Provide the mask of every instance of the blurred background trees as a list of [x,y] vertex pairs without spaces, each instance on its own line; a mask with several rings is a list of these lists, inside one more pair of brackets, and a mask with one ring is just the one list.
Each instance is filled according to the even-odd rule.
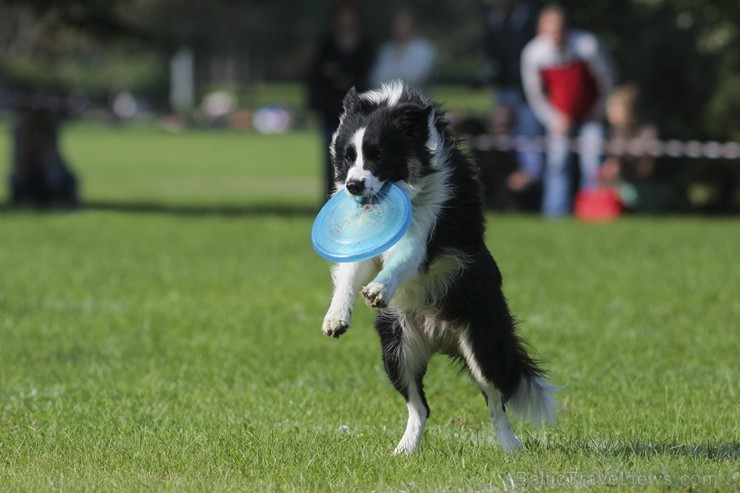
[[[247,87],[261,82],[300,81],[318,33],[324,28],[329,0],[271,2],[262,0],[19,0],[0,0],[0,84],[36,90],[62,90],[82,93],[101,103],[122,89],[150,102],[156,109],[168,110],[169,60],[178,49],[186,46],[194,53],[197,95],[218,86]],[[607,0],[562,0],[562,4],[572,13],[573,24],[597,33],[613,55],[622,81],[635,81],[643,88],[647,115],[657,123],[666,137],[708,139],[740,139],[740,3],[735,0],[630,0],[618,3]],[[453,0],[446,2],[418,0],[407,2],[417,8],[424,33],[438,44],[440,55],[437,82],[470,84],[482,64],[481,44],[487,3],[479,0]],[[389,17],[398,4],[391,0],[365,2],[368,30],[376,44],[389,36]]]

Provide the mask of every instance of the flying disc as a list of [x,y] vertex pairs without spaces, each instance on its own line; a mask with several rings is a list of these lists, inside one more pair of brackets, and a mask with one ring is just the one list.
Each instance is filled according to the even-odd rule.
[[311,238],[313,247],[320,256],[334,262],[355,262],[375,257],[388,249],[399,241],[410,225],[412,213],[412,207],[409,197],[401,187],[391,182],[387,182],[377,195],[360,198],[350,196],[344,189],[339,190],[323,207],[318,214],[312,227]]

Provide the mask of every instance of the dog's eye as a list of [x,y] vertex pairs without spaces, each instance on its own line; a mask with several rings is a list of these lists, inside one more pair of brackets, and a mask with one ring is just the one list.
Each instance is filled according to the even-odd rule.
[[353,148],[351,147],[345,151],[344,158],[344,162],[348,164],[352,164],[355,160],[356,156],[356,154]]

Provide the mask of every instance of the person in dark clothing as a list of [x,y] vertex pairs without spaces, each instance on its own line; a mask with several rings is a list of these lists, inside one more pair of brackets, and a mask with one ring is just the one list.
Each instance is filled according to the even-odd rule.
[[[538,138],[543,134],[543,130],[524,95],[521,74],[521,54],[524,47],[536,34],[538,19],[538,9],[527,0],[488,0],[490,7],[486,20],[486,34],[484,40],[484,47],[487,63],[482,75],[483,80],[494,86],[496,105],[509,107],[513,113],[511,135],[531,139]],[[543,156],[540,151],[533,149],[522,149],[515,152],[518,166],[510,175],[508,186],[515,193],[526,192],[540,180],[543,166]]]
[[485,78],[501,91],[517,91],[522,94],[520,59],[523,48],[536,34],[538,14],[537,9],[525,0],[490,0],[491,8],[486,19],[486,33],[484,41],[484,46],[487,62]]
[[59,145],[59,126],[67,108],[61,98],[49,98],[53,103],[47,104],[39,98],[26,95],[18,98],[14,105],[16,115],[13,136],[12,166],[9,181],[11,192],[10,203],[17,206],[64,207],[70,208],[76,206],[78,202],[77,190],[78,180],[63,157]]
[[324,168],[326,197],[332,196],[335,189],[333,170],[329,150],[332,136],[338,127],[343,98],[349,89],[354,87],[360,92],[368,89],[368,76],[374,61],[374,52],[364,31],[362,10],[355,2],[345,0],[337,2],[332,8],[329,15],[330,31],[322,36],[316,53],[309,67],[307,79],[308,101],[309,107],[317,113],[321,121],[324,140],[325,162]]

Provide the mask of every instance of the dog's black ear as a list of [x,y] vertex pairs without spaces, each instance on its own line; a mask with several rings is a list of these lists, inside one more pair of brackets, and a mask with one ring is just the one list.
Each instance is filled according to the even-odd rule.
[[349,89],[344,98],[343,103],[344,111],[346,114],[355,113],[359,113],[365,115],[370,113],[373,108],[373,103],[361,97],[354,86]]
[[361,107],[361,100],[358,92],[354,86],[348,90],[345,96],[343,101],[343,105],[345,113],[350,113],[358,111]]
[[398,116],[404,133],[414,138],[420,138],[425,139],[428,133],[429,119],[434,107],[429,105],[407,104],[398,105]]

